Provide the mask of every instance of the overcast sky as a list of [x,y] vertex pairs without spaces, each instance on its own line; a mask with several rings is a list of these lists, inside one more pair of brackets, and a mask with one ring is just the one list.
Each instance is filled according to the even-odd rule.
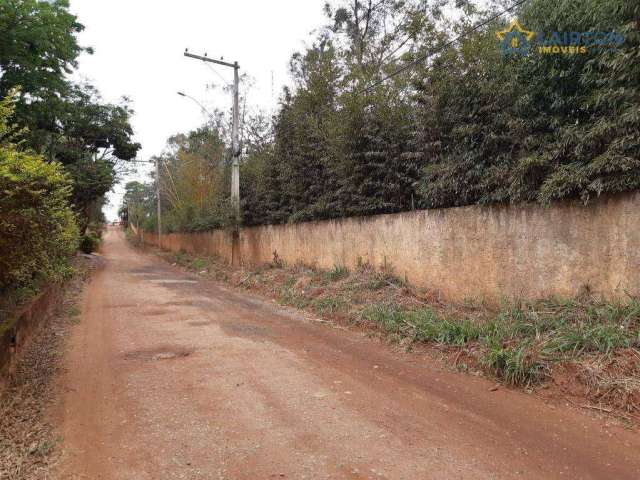
[[[185,91],[211,108],[230,108],[231,97],[219,89],[206,89],[207,84],[221,84],[220,78],[201,62],[183,57],[184,48],[199,54],[206,52],[212,57],[239,62],[242,72],[254,77],[256,83],[249,97],[249,102],[267,108],[274,108],[282,86],[289,83],[288,62],[291,55],[313,40],[311,33],[325,23],[322,9],[325,0],[237,0],[233,1],[195,0],[168,1],[164,0],[71,0],[71,10],[87,28],[80,36],[80,44],[94,47],[95,55],[82,55],[77,73],[98,87],[105,100],[115,102],[124,94],[132,99],[135,112],[133,123],[137,141],[143,145],[138,159],[145,160],[161,152],[169,135],[194,129],[205,121],[204,115],[195,103],[177,95],[176,91]],[[122,186],[127,180],[145,178],[140,168],[140,174],[125,178],[109,197],[111,204],[106,211],[109,220],[115,219],[122,193]],[[216,67],[217,71],[231,82],[233,77],[231,69]]]

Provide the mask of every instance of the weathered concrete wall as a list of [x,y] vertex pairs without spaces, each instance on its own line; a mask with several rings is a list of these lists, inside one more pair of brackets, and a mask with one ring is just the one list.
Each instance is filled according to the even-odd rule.
[[[600,199],[585,206],[577,201],[545,208],[536,205],[516,206],[466,207],[283,225],[267,226],[243,229],[240,233],[240,254],[244,264],[262,264],[273,260],[274,252],[287,263],[299,262],[324,268],[342,265],[353,268],[361,261],[376,266],[390,265],[396,274],[418,286],[438,291],[445,298],[460,300],[472,297],[495,301],[503,297],[538,298],[552,295],[573,296],[586,287],[606,297],[622,297],[627,292],[640,295],[640,194],[636,193]],[[202,234],[173,234],[164,239],[164,248],[216,255],[231,260],[231,233],[216,231]],[[146,237],[152,244],[156,237]]]
[[[162,248],[168,250],[177,252],[182,251],[194,254],[199,254],[209,256],[218,256],[230,263],[232,260],[232,232],[221,230],[213,230],[215,231],[196,233],[175,233],[163,235],[162,240]],[[144,244],[158,246],[157,234],[148,232],[144,232]]]
[[4,388],[7,379],[14,370],[17,360],[28,344],[34,332],[52,316],[60,307],[62,303],[64,289],[60,284],[49,288],[40,294],[27,304],[19,308],[0,323],[0,391]]

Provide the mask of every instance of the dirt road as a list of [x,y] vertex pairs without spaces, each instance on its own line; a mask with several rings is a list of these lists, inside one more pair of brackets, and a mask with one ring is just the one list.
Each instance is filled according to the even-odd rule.
[[442,371],[418,355],[398,353],[360,334],[326,326],[261,300],[191,276],[129,246],[120,232],[109,230],[104,246],[106,267],[94,277],[83,297],[81,321],[75,328],[66,360],[67,373],[60,381],[62,401],[53,419],[59,426],[64,452],[58,477],[84,479],[415,479],[640,479],[640,435],[568,409],[554,408],[529,395],[503,389],[490,392],[492,384],[482,379]]

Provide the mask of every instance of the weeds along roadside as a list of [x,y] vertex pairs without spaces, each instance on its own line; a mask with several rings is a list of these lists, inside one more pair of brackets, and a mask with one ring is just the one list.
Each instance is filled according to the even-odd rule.
[[300,266],[286,266],[280,261],[255,270],[235,270],[216,258],[194,256],[184,253],[162,253],[168,260],[198,273],[274,298],[281,304],[310,311],[328,320],[374,328],[390,341],[401,343],[408,348],[423,345],[436,348],[450,358],[456,369],[485,375],[508,385],[529,390],[557,387],[557,393],[578,399],[587,399],[589,404],[579,404],[640,422],[640,299],[630,297],[617,303],[601,301],[591,296],[573,299],[548,299],[530,302],[504,302],[497,308],[490,308],[478,301],[469,301],[458,304],[443,303],[434,295],[416,290],[393,275],[389,267],[384,271],[378,271],[365,264],[352,271],[338,265],[329,271]]

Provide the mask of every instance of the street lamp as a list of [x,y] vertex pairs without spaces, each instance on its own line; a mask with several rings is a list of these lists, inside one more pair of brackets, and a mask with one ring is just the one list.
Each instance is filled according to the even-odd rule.
[[195,98],[181,91],[176,92],[178,95],[191,100],[199,106],[203,113],[205,113],[209,118],[211,121],[214,117],[213,116],[205,106],[199,101]]

